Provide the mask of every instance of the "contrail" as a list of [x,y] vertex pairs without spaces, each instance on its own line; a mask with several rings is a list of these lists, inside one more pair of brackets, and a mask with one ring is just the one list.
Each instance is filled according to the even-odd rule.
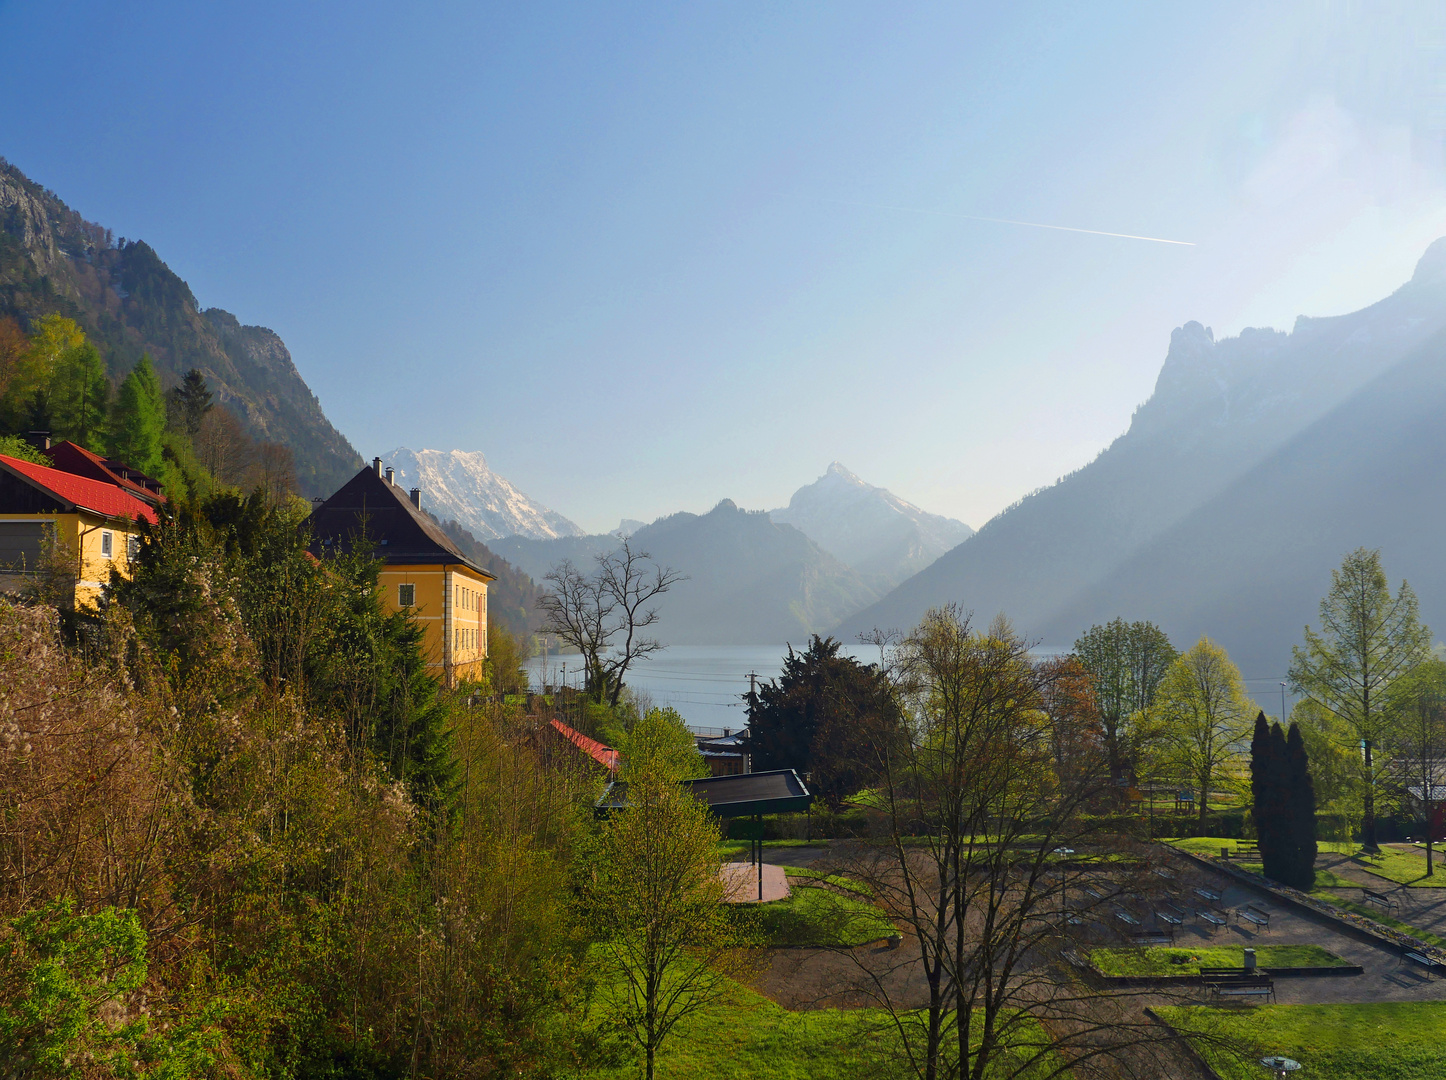
[[840,204],[910,213],[946,216],[958,219],[1033,227],[1052,230],[1147,241],[1182,246],[1198,246],[1193,242],[1161,238],[1017,220],[955,213],[954,212],[832,199],[826,200]]

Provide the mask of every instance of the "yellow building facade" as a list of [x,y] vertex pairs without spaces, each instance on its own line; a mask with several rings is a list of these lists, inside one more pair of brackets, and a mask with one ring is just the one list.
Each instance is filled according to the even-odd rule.
[[155,507],[118,487],[18,459],[0,456],[0,591],[19,592],[41,584],[41,579],[68,579],[74,592],[71,601],[76,611],[94,611],[113,570],[127,576],[141,546],[140,521],[156,522]]
[[318,556],[362,543],[371,544],[384,563],[378,585],[386,611],[405,611],[422,626],[428,666],[449,687],[482,677],[487,653],[487,586],[496,576],[464,557],[453,542],[421,508],[419,488],[407,493],[382,472],[380,458],[364,469],[328,499],[316,506],[309,520],[312,533],[312,550]]

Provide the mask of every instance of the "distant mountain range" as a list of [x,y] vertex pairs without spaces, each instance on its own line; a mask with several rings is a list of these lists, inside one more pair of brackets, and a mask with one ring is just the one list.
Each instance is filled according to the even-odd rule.
[[625,518],[612,534],[561,536],[547,541],[517,535],[488,540],[491,549],[540,583],[550,569],[566,559],[587,572],[595,557],[617,549],[620,535],[630,536],[633,546],[687,576],[660,604],[659,637],[673,644],[801,644],[811,633],[822,632],[875,599],[913,569],[926,564],[973,532],[967,525],[923,511],[883,489],[867,484],[835,462],[820,480],[797,491],[785,510],[749,513],[726,499],[707,514],[677,513],[647,525]]
[[[858,572],[843,564],[795,527],[773,521],[768,513],[744,511],[730,500],[724,500],[706,514],[678,513],[658,520],[631,533],[632,547],[649,553],[655,561],[687,575],[659,603],[661,618],[654,631],[668,644],[803,644],[811,633],[823,631],[880,595]],[[617,549],[618,534],[537,541],[518,536],[491,541],[493,550],[540,581],[551,567],[568,558],[586,573],[595,555]]]
[[1446,243],[1445,238],[1430,245],[1410,282],[1379,303],[1347,316],[1298,319],[1292,333],[1253,329],[1221,342],[1197,322],[1175,330],[1153,396],[1138,409],[1127,432],[1090,464],[989,521],[977,534],[838,628],[844,636],[875,627],[909,627],[932,605],[956,600],[985,618],[1004,610],[1026,634],[1065,647],[1088,625],[1119,616],[1158,621],[1181,647],[1206,633],[1226,646],[1251,678],[1278,680],[1344,553],[1358,546],[1379,547],[1393,585],[1407,577],[1420,596],[1423,615],[1439,634],[1446,626],[1446,312]]
[[144,241],[115,241],[109,229],[81,218],[54,194],[29,180],[16,168],[0,158],[0,316],[14,315],[27,324],[53,311],[77,320],[101,352],[113,377],[126,374],[144,351],[149,353],[164,382],[171,386],[191,367],[203,371],[217,401],[234,412],[252,437],[286,444],[294,453],[299,485],[304,495],[329,495],[363,465],[359,454],[326,418],[316,398],[301,377],[283,341],[270,329],[242,325],[233,315],[218,308],[202,310],[188,287]]
[[904,581],[975,533],[963,522],[926,512],[882,488],[869,485],[838,462],[833,462],[818,481],[797,490],[787,507],[770,512],[774,521],[794,526],[834,556],[884,591]]
[[570,520],[530,499],[488,466],[481,452],[397,449],[383,459],[397,471],[397,482],[406,488],[420,487],[423,507],[442,520],[456,520],[481,541],[516,535],[542,540],[583,535],[583,530]]

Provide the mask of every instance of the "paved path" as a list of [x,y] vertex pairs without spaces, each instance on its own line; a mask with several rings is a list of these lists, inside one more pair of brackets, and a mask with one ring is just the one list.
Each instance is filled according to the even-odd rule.
[[[720,875],[728,889],[728,901],[734,903],[759,902],[759,886],[758,867],[749,862],[732,862],[721,865]],[[782,866],[763,864],[762,869],[762,902],[768,902],[788,898],[791,890]]]

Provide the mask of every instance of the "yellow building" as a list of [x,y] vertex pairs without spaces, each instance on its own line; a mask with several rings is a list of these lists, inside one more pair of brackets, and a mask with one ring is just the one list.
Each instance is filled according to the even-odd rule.
[[128,575],[130,562],[138,554],[141,541],[138,521],[156,522],[155,506],[119,485],[0,455],[0,591],[18,592],[44,578],[60,575],[73,580],[73,605],[76,610],[93,610],[114,568]]
[[388,611],[405,610],[423,627],[428,664],[447,686],[482,677],[487,650],[487,585],[496,577],[464,556],[436,523],[420,507],[420,488],[406,492],[393,482],[390,468],[384,477],[379,458],[312,511],[309,521],[314,554],[348,550],[363,537],[374,546],[384,565],[379,580],[384,605]]

